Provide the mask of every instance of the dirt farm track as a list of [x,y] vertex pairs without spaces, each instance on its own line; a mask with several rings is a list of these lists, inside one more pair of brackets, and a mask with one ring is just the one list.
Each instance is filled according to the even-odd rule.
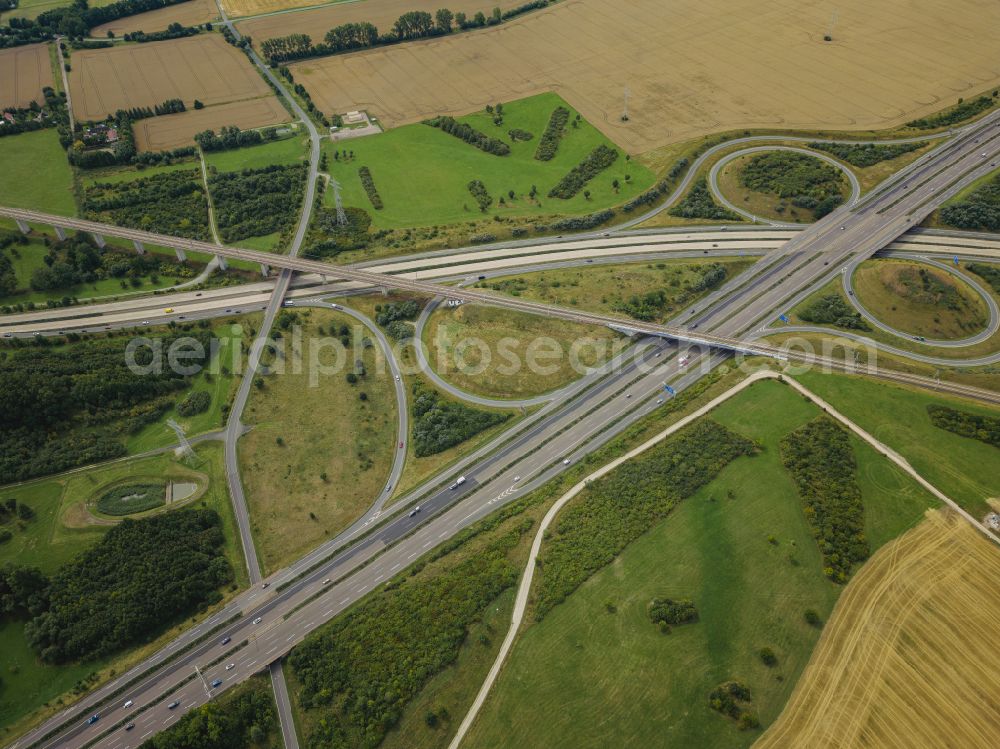
[[[1000,3],[971,0],[882,0],[845,0],[837,3],[838,19],[831,43],[823,42],[832,16],[828,0],[568,0],[497,27],[418,43],[305,61],[292,65],[296,80],[306,85],[318,107],[327,113],[366,108],[390,127],[436,114],[469,112],[490,104],[555,89],[615,141],[634,154],[701,134],[747,127],[859,130],[897,125],[1000,83]],[[624,88],[628,87],[630,122],[621,122]]]
[[883,547],[856,575],[841,597],[808,666],[783,712],[753,749],[859,747],[881,747],[887,749],[931,749],[941,747],[989,749],[1000,745],[1000,659],[995,655],[1000,637],[1000,550],[961,519],[938,511],[899,539]]
[[142,106],[152,107],[168,99],[180,97],[190,109],[196,98],[208,106],[263,97],[272,94],[270,89],[241,51],[225,42],[219,34],[211,33],[170,41],[123,46],[106,49],[84,50],[73,53],[70,83],[75,118],[80,121],[99,120],[120,109]]
[[32,100],[42,103],[42,87],[53,85],[53,77],[47,44],[34,44],[0,51],[0,108],[9,107],[28,107]]

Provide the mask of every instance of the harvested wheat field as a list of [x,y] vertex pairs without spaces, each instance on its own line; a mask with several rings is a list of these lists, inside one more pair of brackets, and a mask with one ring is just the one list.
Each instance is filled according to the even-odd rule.
[[[415,121],[433,114],[471,112],[493,102],[518,98],[554,89],[613,140],[634,154],[706,133],[749,127],[858,130],[891,126],[939,109],[1000,82],[1000,4],[966,0],[942,3],[937,0],[845,0],[837,3],[838,19],[832,43],[822,39],[829,27],[831,7],[827,0],[675,0],[568,0],[496,27],[422,42],[300,62],[292,66],[296,80],[306,85],[320,110],[333,113],[366,108],[389,126]],[[628,123],[620,122],[625,86],[630,90]]]
[[1000,659],[995,655],[1000,637],[1000,549],[958,517],[935,510],[917,527],[878,551],[847,586],[800,681],[784,711],[754,747],[758,749],[793,747],[870,747],[910,749],[953,747],[991,749],[1000,745]]
[[172,23],[179,23],[185,26],[199,25],[217,19],[219,14],[214,0],[189,0],[178,4],[139,14],[125,17],[94,27],[91,31],[92,37],[105,38],[109,30],[117,36],[141,30],[149,33],[166,29]]
[[[470,17],[479,11],[489,14],[494,6],[503,10],[523,4],[524,0],[361,0],[357,2],[335,3],[304,11],[280,14],[245,20],[237,24],[238,29],[245,35],[252,37],[258,45],[266,39],[296,33],[308,34],[315,41],[320,41],[329,29],[344,23],[368,21],[372,23],[382,32],[388,32],[401,14],[410,11],[425,11],[433,14],[438,8],[446,7],[455,12],[464,12]],[[263,12],[267,6],[293,7],[294,0],[228,0],[222,3],[232,16],[245,16]],[[300,6],[316,6],[315,0],[301,0]],[[231,5],[241,8],[238,12],[228,10]]]
[[100,120],[120,109],[144,106],[151,107],[173,97],[182,99],[189,108],[196,98],[208,105],[251,99],[268,95],[272,92],[242,52],[214,32],[176,40],[113,47],[109,49],[81,50],[73,54],[70,82],[74,113],[78,120]]
[[28,107],[32,100],[43,103],[42,88],[53,85],[53,75],[47,44],[33,44],[0,51],[0,108],[11,107]]
[[274,95],[262,98],[214,106],[199,110],[191,110],[181,113],[144,119],[135,124],[136,145],[140,151],[158,151],[193,145],[193,135],[208,129],[219,130],[222,126],[235,125],[242,129],[256,128],[288,122],[293,119]]

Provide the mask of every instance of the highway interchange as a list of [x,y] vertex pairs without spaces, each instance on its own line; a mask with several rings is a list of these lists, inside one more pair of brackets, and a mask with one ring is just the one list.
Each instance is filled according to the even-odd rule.
[[[132,299],[103,308],[72,308],[4,318],[4,324],[25,335],[84,327],[123,327],[163,321],[189,307],[187,319],[267,308],[261,335],[266,334],[290,286],[293,270],[349,279],[334,285],[327,280],[289,292],[288,301],[320,304],[318,297],[382,286],[551,314],[594,324],[623,324],[622,320],[512,301],[474,289],[441,286],[428,280],[459,280],[552,263],[608,262],[639,257],[732,255],[732,246],[762,257],[747,271],[664,326],[629,323],[626,327],[656,336],[636,344],[622,366],[584,378],[443,476],[436,477],[384,511],[388,491],[347,531],[271,578],[267,590],[256,584],[154,657],[92,693],[13,745],[131,747],[218,692],[205,686],[218,677],[224,689],[276,662],[310,632],[457,532],[545,482],[657,407],[664,381],[681,391],[730,354],[712,345],[768,353],[747,342],[781,311],[880,249],[954,252],[954,240],[920,233],[896,241],[945,198],[989,170],[1000,149],[994,115],[919,160],[881,190],[807,228],[795,231],[757,230],[734,242],[735,231],[692,232],[604,237],[600,235],[564,243],[508,247],[483,261],[484,251],[431,254],[379,266],[341,268],[294,258],[271,258],[271,264],[284,267],[277,282],[264,281],[249,288],[177,293],[145,301]],[[226,442],[233,445],[233,471],[244,395],[227,427]],[[260,262],[260,253],[207,246],[188,248]],[[684,367],[676,353],[678,344],[703,343]],[[0,214],[35,221],[57,221],[36,213],[1,209]],[[239,612],[243,615],[202,642],[197,640]],[[57,219],[68,228],[94,229],[83,221]],[[102,719],[89,725],[77,717],[93,709]],[[159,670],[116,693],[151,667],[165,663]],[[971,238],[987,254],[994,251],[988,238]],[[102,227],[106,235],[127,237],[131,231]],[[154,314],[167,298],[175,314]],[[460,472],[470,477],[460,488],[449,489]],[[418,500],[422,511],[413,515],[408,511]],[[116,723],[133,720],[132,732]],[[206,667],[187,683],[196,665]],[[97,313],[83,318],[66,318],[70,314]],[[154,243],[170,246],[158,236]]]

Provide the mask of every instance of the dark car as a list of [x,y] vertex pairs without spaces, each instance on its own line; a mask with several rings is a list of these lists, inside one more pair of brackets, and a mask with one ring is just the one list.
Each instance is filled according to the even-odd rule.
[[225,645],[231,642],[231,637],[227,636],[221,641],[221,645]]
[[178,700],[175,700],[168,704],[168,709],[172,710],[177,708],[180,704]]
[[125,731],[130,731],[134,729],[135,725],[134,723],[128,723],[125,727]]
[[215,688],[219,687],[223,683],[221,679],[216,679],[211,682],[211,688]]
[[87,725],[91,725],[95,723],[99,720],[100,716],[99,714],[95,714],[90,717],[86,720]]

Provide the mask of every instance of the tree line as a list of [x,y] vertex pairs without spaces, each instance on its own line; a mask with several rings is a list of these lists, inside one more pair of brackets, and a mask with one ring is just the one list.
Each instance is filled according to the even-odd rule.
[[919,143],[878,144],[870,143],[833,143],[813,142],[808,144],[810,148],[826,152],[854,166],[865,168],[881,162],[894,159],[902,155],[924,148],[925,144]]
[[[141,30],[125,33],[123,37],[125,41],[129,41],[139,43],[143,43],[169,40],[188,37],[198,34],[202,31],[202,26],[185,26],[177,22],[169,23],[167,28],[160,31],[148,33]],[[209,31],[212,27],[211,23],[205,23],[205,29]],[[114,35],[109,30],[109,37]]]
[[510,152],[510,146],[506,143],[499,139],[485,134],[466,123],[462,123],[449,116],[439,116],[429,120],[425,120],[424,124],[437,128],[485,152],[498,156],[507,156]]
[[194,137],[195,142],[204,152],[212,152],[236,149],[256,145],[266,141],[276,140],[277,135],[277,128],[266,128],[262,131],[254,130],[242,130],[236,126],[223,126],[218,135],[210,129],[197,133]]
[[861,491],[856,481],[857,463],[848,433],[829,417],[821,416],[796,430],[782,440],[780,448],[783,463],[793,479],[805,505],[804,512],[824,560],[824,574],[835,583],[846,583],[854,565],[868,559],[869,547],[864,531],[864,508]]
[[44,663],[57,664],[108,656],[128,646],[152,640],[170,624],[222,599],[218,588],[232,581],[232,570],[222,551],[224,540],[221,520],[213,510],[183,509],[138,520],[126,519],[111,528],[100,541],[60,568],[48,579],[35,568],[7,565],[0,574],[0,597],[5,615],[27,618],[24,629],[28,645]]
[[960,98],[955,106],[945,111],[907,122],[905,126],[917,129],[933,129],[955,124],[971,118],[993,107],[998,95],[998,91],[994,91],[991,96],[981,96],[968,101]]
[[566,175],[549,191],[548,196],[563,199],[570,199],[582,190],[587,182],[612,165],[618,158],[619,152],[602,143],[594,149],[581,163],[576,166]]
[[547,125],[540,139],[534,155],[535,160],[550,161],[555,155],[564,133],[566,124],[570,113],[568,109],[560,105],[555,108],[551,114]]
[[373,207],[377,210],[383,209],[383,202],[379,194],[368,166],[361,166],[358,171],[359,177],[363,187]]
[[310,35],[298,33],[264,40],[261,45],[261,52],[269,63],[273,64],[426,38],[447,35],[458,29],[465,30],[495,25],[529,11],[546,7],[550,4],[550,0],[534,0],[503,12],[496,6],[488,16],[480,11],[470,18],[463,12],[454,13],[444,7],[433,14],[425,11],[410,11],[402,14],[394,23],[391,32],[381,34],[373,23],[363,21],[342,24],[327,31],[321,43],[314,44]]
[[680,502],[708,483],[733,459],[757,452],[754,443],[711,420],[703,419],[636,458],[623,464],[607,475],[590,483],[582,495],[570,503],[556,518],[540,554],[535,610],[536,619],[540,620],[553,608],[564,600],[597,571],[613,561],[622,550],[663,518]]
[[938,405],[928,405],[927,411],[933,425],[961,436],[977,440],[996,447],[1000,447],[1000,419]]

